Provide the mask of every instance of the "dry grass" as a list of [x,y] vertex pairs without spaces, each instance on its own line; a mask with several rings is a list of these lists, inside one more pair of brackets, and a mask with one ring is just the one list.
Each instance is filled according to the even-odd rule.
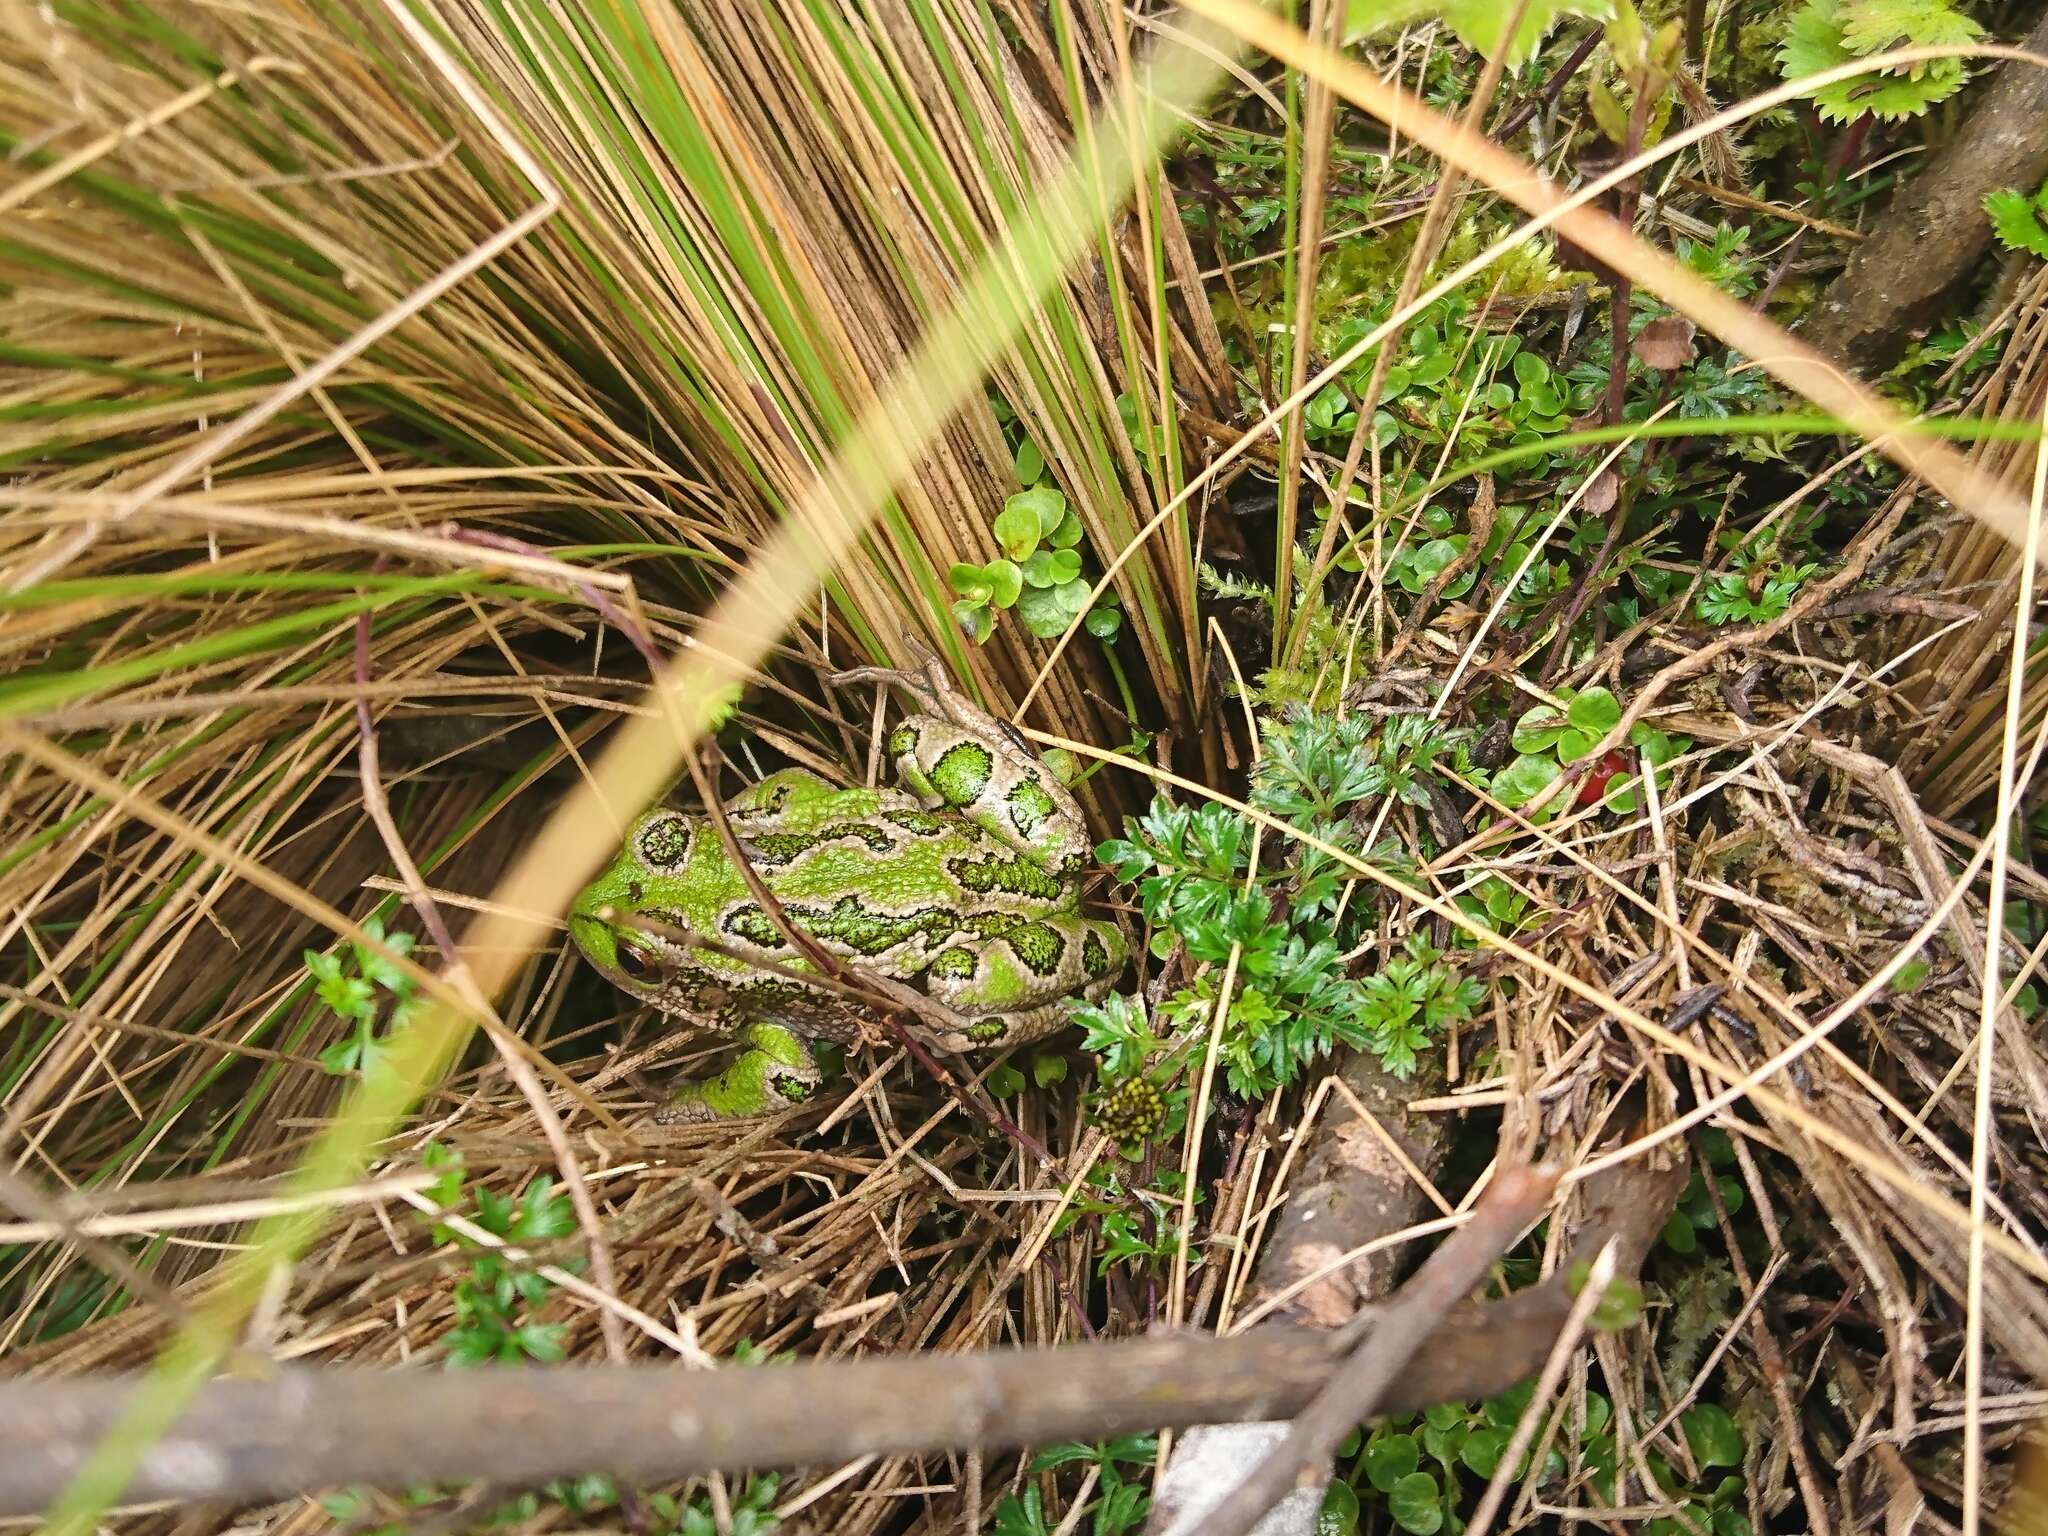
[[[148,1362],[247,1234],[245,1200],[272,1199],[335,1113],[341,1082],[317,1060],[347,1029],[312,996],[300,952],[401,903],[364,797],[382,798],[443,910],[482,904],[642,689],[647,669],[607,613],[688,655],[715,600],[788,522],[1002,229],[1062,164],[1079,113],[1129,84],[1135,43],[1122,10],[952,6],[787,9],[503,8],[442,6],[436,18],[561,203],[499,248],[546,192],[380,10],[16,12],[0,39],[5,380],[0,709],[9,724],[0,1017],[0,1202],[47,1226],[0,1242],[0,1348],[15,1369],[54,1374]],[[1754,1408],[1745,1497],[1756,1529],[1862,1527],[1890,1515],[1972,1530],[1981,1500],[1954,1458],[1966,1418],[1988,1453],[2020,1437],[2048,1371],[2048,1198],[2036,1166],[2048,1079],[2012,998],[2042,956],[1992,948],[1997,1047],[1982,1109],[1971,1108],[1988,932],[2003,928],[1982,878],[1989,843],[1946,822],[1998,784],[1998,747],[2040,733],[2039,691],[2009,720],[1995,687],[2019,569],[2009,543],[1968,521],[1901,538],[1909,485],[1846,551],[1883,587],[1981,608],[1965,626],[1908,604],[1833,615],[1821,601],[1727,655],[1674,632],[1647,685],[1628,634],[1562,680],[1611,682],[1699,744],[1648,815],[1506,826],[1432,863],[1411,807],[1385,816],[1431,885],[1387,900],[1383,933],[1462,921],[1450,900],[1492,875],[1530,899],[1514,948],[1478,963],[1520,987],[1452,1051],[1447,1089],[1414,1113],[1456,1115],[1478,1145],[1513,1102],[1579,1178],[1707,1123],[1732,1138],[1749,1248],[1715,1189],[1730,1264],[1718,1336],[1677,1344],[1681,1294],[1570,1367],[1568,1402],[1598,1370],[1629,1440],[1685,1460],[1670,1417],[1719,1371]],[[629,1062],[656,1038],[554,946],[496,1002],[503,1037],[545,1054],[547,1123],[501,1059],[468,1054],[331,1212],[318,1244],[260,1308],[246,1342],[284,1358],[433,1363],[447,1346],[467,1257],[432,1242],[416,1175],[427,1139],[459,1148],[467,1179],[505,1194],[572,1168],[608,1249],[610,1282],[566,1270],[546,1309],[571,1352],[728,1361],[739,1346],[839,1353],[1051,1343],[1173,1319],[1230,1328],[1256,1309],[1254,1261],[1311,1126],[1352,1113],[1320,1090],[1155,1153],[1211,1170],[1204,1229],[1162,1286],[1097,1275],[1099,1228],[1061,1219],[1103,1151],[1072,1087],[1026,1096],[1019,1122],[1057,1161],[1041,1169],[885,1054],[857,1066],[852,1095],[733,1134],[648,1130]],[[991,378],[1053,462],[1130,614],[1144,699],[1174,732],[1191,793],[1220,792],[1228,762],[1210,671],[1193,575],[1216,458],[1177,423],[1236,419],[1235,385],[1166,179],[1141,161],[1138,205],[1034,314]],[[871,721],[814,684],[829,664],[890,654],[909,625],[997,702],[1027,701],[1081,753],[1127,734],[1099,648],[1041,646],[1012,623],[974,651],[947,619],[947,565],[990,557],[1010,451],[980,400],[951,421],[755,680],[748,739],[820,767],[864,762]],[[954,1531],[1024,1474],[965,1460],[823,1468],[782,1492],[795,1530]],[[2024,290],[1970,410],[2030,424],[2043,410],[2044,287]],[[1418,634],[1409,665],[1474,687],[1507,668],[1485,632]],[[1268,421],[1296,423],[1281,460],[1327,486],[1359,468],[1301,447],[1306,352]],[[1502,1529],[1594,1503],[1580,1466],[1509,1501]],[[194,449],[323,358],[332,371],[222,453]],[[2034,472],[2028,447],[1986,443],[1972,465],[2014,505]],[[1145,769],[1107,753],[1097,809],[1141,803]],[[310,1499],[238,1517],[278,1536],[331,1523]],[[358,703],[377,719],[384,771],[360,781]],[[590,1256],[590,1223],[533,1255],[554,1266]],[[1305,117],[1311,161],[1335,132],[1323,85]],[[1973,1145],[1995,1173],[1972,1254]],[[1671,1012],[1711,982],[1721,1004],[1681,1029]],[[194,1517],[157,1511],[122,1528],[183,1532]],[[1972,1325],[1994,1368],[1964,1390]],[[1901,776],[1856,749],[1898,739]],[[1124,432],[1118,395],[1166,431]],[[1883,985],[1937,933],[1911,986]],[[1302,242],[1324,229],[1312,178]]]

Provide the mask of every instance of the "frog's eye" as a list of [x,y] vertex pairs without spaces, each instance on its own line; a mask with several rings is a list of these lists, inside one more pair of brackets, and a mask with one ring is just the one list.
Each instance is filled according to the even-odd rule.
[[653,958],[637,947],[627,944],[619,944],[616,953],[618,967],[629,979],[643,984],[653,982],[659,974],[659,967]]

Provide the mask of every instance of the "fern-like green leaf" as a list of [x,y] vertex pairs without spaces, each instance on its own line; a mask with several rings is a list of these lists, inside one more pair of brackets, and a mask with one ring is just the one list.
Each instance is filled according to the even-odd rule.
[[1989,194],[1984,201],[1984,207],[1991,220],[1994,232],[2002,245],[2009,250],[2024,251],[2048,260],[2048,227],[2044,227],[2041,215],[2044,210],[2039,197],[2030,198],[2016,189],[2007,188]]
[[[1935,0],[1810,0],[1792,18],[1777,54],[1782,75],[1796,80],[1896,46],[1961,44],[1982,35],[1978,24]],[[1961,59],[1940,59],[1838,81],[1811,93],[1822,119],[1845,124],[1868,114],[1889,120],[1912,119],[1961,88],[1968,76]]]
[[1984,33],[1981,25],[1939,0],[1845,0],[1839,11],[1844,45],[1853,56],[1865,56],[1898,47],[1955,45],[1973,42]]

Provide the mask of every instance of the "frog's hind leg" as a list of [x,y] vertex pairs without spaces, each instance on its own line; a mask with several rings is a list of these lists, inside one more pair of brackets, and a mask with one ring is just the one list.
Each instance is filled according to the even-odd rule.
[[749,1025],[740,1034],[745,1047],[738,1058],[721,1073],[682,1085],[655,1117],[657,1124],[700,1123],[761,1115],[809,1101],[825,1078],[806,1038],[784,1025],[762,1022]]
[[946,1050],[977,1050],[1029,1042],[1058,1031],[1069,1019],[1065,998],[1076,995],[1096,1002],[1120,974],[1128,951],[1122,933],[1109,922],[1065,912],[1038,918],[985,919],[971,942],[956,942],[934,954],[922,974],[926,993],[963,1017],[961,1029],[939,1041]]

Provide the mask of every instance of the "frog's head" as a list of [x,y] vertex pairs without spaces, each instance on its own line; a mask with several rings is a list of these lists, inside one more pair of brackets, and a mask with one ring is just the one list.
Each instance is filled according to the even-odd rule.
[[687,816],[659,808],[640,817],[611,864],[579,894],[566,916],[570,934],[587,961],[616,986],[651,1002],[662,992],[672,965],[671,946],[620,918],[647,917],[673,919],[659,898],[663,883],[687,860],[690,832]]

